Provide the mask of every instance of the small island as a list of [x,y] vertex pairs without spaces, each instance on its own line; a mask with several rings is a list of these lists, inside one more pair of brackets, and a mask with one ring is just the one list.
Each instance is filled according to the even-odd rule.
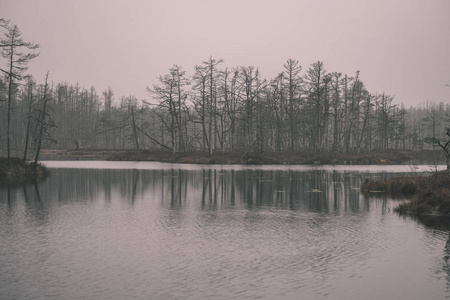
[[49,171],[46,167],[39,163],[30,162],[26,162],[21,159],[17,158],[10,158],[0,157],[0,184],[13,185],[18,185],[30,182],[37,182],[42,180],[49,175]]
[[366,180],[361,187],[361,191],[367,195],[373,193],[387,193],[391,195],[402,195],[411,199],[396,206],[395,211],[402,215],[409,214],[417,216],[431,215],[442,216],[450,216],[450,174],[447,169],[445,171],[435,172],[430,175],[420,175],[400,176],[391,178],[384,180]]

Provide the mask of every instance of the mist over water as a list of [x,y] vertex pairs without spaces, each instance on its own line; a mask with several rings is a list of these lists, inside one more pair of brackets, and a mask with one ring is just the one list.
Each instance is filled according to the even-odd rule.
[[5,299],[107,299],[300,299],[441,299],[449,295],[448,232],[427,227],[409,218],[400,217],[392,211],[399,201],[384,197],[365,198],[358,189],[364,178],[390,176],[394,174],[366,167],[348,169],[332,168],[251,167],[185,166],[152,163],[136,168],[136,163],[123,163],[120,168],[97,169],[92,162],[78,163],[78,168],[53,168],[51,177],[41,184],[14,188],[0,187],[0,298]]

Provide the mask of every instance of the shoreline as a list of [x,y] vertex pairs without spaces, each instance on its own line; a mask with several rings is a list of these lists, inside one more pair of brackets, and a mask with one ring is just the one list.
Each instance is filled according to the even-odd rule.
[[448,169],[442,171],[434,172],[428,175],[422,175],[398,176],[383,180],[366,180],[361,186],[361,192],[367,196],[378,194],[386,194],[392,197],[399,195],[405,196],[409,199],[399,204],[394,210],[400,215],[408,215],[420,217],[425,216],[447,217],[450,216],[450,173]]
[[404,150],[393,150],[381,151],[341,153],[317,153],[301,151],[293,152],[274,152],[256,153],[218,152],[211,154],[206,152],[196,151],[191,151],[174,153],[170,152],[143,150],[138,152],[134,150],[84,149],[75,150],[67,149],[47,149],[42,151],[41,160],[95,160],[118,161],[147,161],[188,164],[208,164],[239,165],[396,165],[409,164],[413,165],[426,164],[432,165],[443,164],[444,159],[439,151],[427,150],[418,151]]

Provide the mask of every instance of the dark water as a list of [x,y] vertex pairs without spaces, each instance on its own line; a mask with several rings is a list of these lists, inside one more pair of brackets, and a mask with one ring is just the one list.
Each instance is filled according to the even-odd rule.
[[405,167],[347,167],[325,168],[295,167],[217,167],[187,166],[152,163],[48,162],[53,175],[41,184],[15,188],[0,188],[0,299],[443,299],[450,295],[449,234],[446,230],[428,227],[414,220],[397,216],[392,209],[401,201],[383,197],[367,198],[360,194],[359,187],[364,178],[390,176],[391,172],[408,171]]

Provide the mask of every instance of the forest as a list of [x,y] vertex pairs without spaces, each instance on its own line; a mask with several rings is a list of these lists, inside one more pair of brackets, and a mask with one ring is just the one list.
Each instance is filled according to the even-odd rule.
[[174,65],[153,84],[146,87],[149,99],[138,99],[132,95],[115,95],[113,87],[99,92],[94,86],[86,88],[77,83],[55,82],[48,78],[36,78],[26,73],[28,64],[38,55],[38,45],[21,40],[19,28],[1,19],[4,35],[0,42],[2,53],[0,87],[0,151],[19,153],[22,158],[38,158],[40,149],[69,149],[160,150],[171,152],[201,151],[206,153],[229,152],[284,152],[307,151],[319,153],[339,153],[381,151],[393,149],[404,150],[433,149],[433,144],[425,141],[445,138],[445,129],[449,126],[450,104],[427,101],[415,107],[408,107],[395,101],[394,97],[384,92],[367,90],[359,70],[349,75],[334,71],[327,71],[324,62],[318,61],[305,66],[295,59],[287,59],[274,79],[262,78],[259,68],[251,66],[224,67],[224,60],[211,57],[196,65],[189,75],[181,66]]

